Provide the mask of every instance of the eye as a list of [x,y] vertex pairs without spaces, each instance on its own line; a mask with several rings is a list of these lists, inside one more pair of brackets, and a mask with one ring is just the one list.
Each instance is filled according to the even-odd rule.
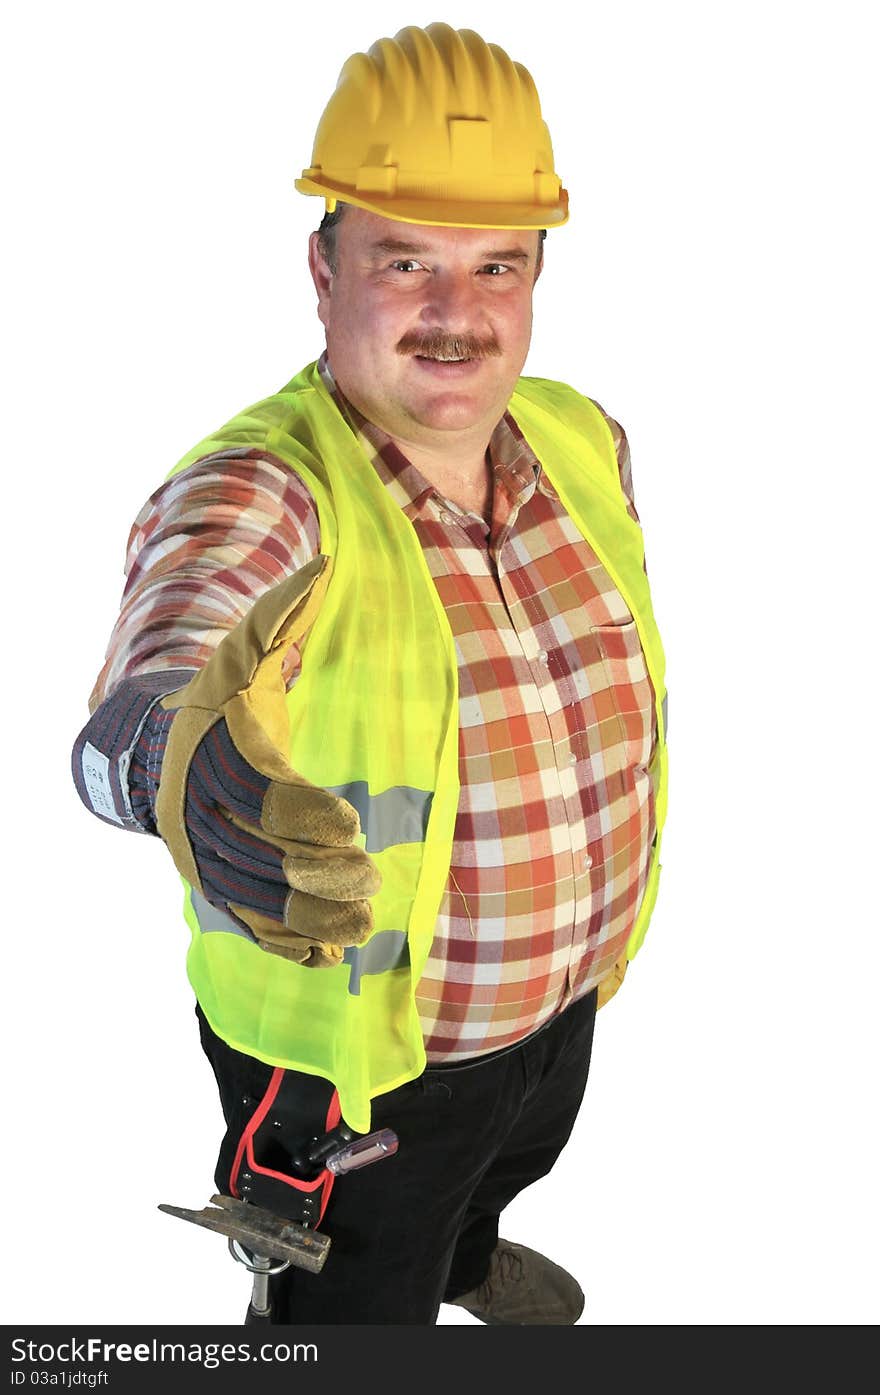
[[510,268],[504,264],[498,263],[488,263],[483,268],[483,273],[496,276],[510,271]]
[[398,259],[391,264],[392,269],[410,272],[414,270],[421,269],[421,264],[410,258],[405,259]]

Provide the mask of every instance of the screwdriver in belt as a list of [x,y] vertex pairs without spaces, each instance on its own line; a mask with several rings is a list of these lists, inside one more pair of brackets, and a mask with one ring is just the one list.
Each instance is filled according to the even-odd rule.
[[318,1169],[325,1167],[335,1175],[343,1175],[394,1154],[398,1148],[398,1139],[393,1130],[385,1128],[359,1138],[343,1123],[316,1142],[308,1149],[308,1162],[310,1167]]

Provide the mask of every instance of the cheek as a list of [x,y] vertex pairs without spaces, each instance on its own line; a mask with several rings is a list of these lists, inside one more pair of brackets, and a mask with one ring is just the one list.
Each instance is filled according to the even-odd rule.
[[519,340],[528,335],[531,327],[531,298],[524,300],[518,300],[510,307],[509,326],[511,334]]
[[389,306],[373,299],[366,301],[361,296],[355,300],[339,302],[334,308],[334,331],[352,358],[368,361],[382,355],[395,356],[397,345],[408,327],[403,320],[398,306]]
[[524,357],[529,343],[530,333],[528,318],[520,315],[505,314],[494,319],[492,325],[495,337],[502,350],[502,356],[495,361],[503,374],[514,361],[521,361]]
[[372,304],[369,319],[369,335],[377,352],[394,355],[398,344],[404,336],[418,321],[418,311],[411,306],[405,305],[397,298],[389,300],[378,299]]

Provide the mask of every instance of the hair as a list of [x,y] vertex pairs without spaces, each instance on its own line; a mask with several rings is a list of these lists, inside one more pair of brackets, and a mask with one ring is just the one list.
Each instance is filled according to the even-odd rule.
[[[337,255],[336,230],[346,206],[344,202],[338,201],[333,213],[325,212],[317,232],[319,240],[318,246],[322,256],[330,269],[331,273],[336,274],[338,265]],[[539,234],[536,268],[541,266],[543,255],[543,244],[547,234],[547,229],[540,229]]]

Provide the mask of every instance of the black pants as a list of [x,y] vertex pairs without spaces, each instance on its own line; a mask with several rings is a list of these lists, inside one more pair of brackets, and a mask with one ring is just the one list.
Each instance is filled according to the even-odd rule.
[[[523,1189],[549,1172],[569,1137],[583,1097],[588,1074],[596,1006],[595,990],[521,1043],[463,1065],[429,1068],[421,1077],[373,1100],[371,1128],[393,1128],[400,1140],[397,1154],[336,1180],[320,1230],[331,1238],[331,1249],[321,1274],[290,1268],[272,1281],[273,1322],[305,1324],[435,1324],[441,1302],[461,1295],[483,1282],[497,1238],[500,1211]],[[203,1045],[216,1075],[228,1131],[221,1147],[215,1179],[220,1192],[229,1193],[230,1174],[242,1134],[263,1099],[273,1073],[271,1067],[231,1049],[216,1036],[198,1010]],[[253,1139],[255,1161],[275,1170],[312,1135],[322,1134],[333,1086],[322,1079],[287,1070],[271,1109]],[[251,1194],[249,1199],[298,1219],[295,1193],[275,1183],[272,1194]],[[285,1210],[282,1192],[289,1191],[292,1210]]]

